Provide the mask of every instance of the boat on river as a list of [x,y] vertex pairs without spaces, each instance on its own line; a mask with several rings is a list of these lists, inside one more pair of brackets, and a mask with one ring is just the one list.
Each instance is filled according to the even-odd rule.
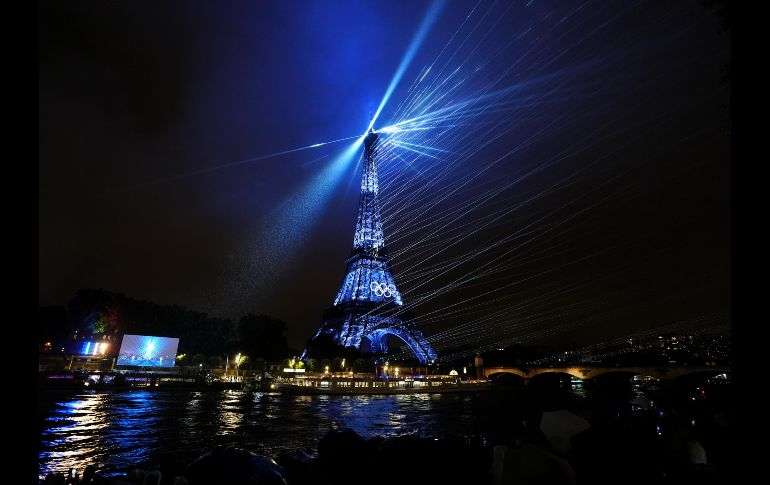
[[437,376],[393,378],[351,377],[298,376],[275,381],[275,390],[282,393],[308,395],[316,394],[333,395],[360,395],[434,393],[467,392],[474,392],[491,390],[491,383],[487,381],[463,381],[455,377]]

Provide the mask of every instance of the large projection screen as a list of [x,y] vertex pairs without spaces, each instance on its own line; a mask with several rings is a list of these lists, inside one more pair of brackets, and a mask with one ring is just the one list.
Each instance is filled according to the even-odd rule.
[[174,367],[179,338],[175,338],[135,335],[124,335],[122,341],[118,359],[115,365],[138,366],[167,367]]

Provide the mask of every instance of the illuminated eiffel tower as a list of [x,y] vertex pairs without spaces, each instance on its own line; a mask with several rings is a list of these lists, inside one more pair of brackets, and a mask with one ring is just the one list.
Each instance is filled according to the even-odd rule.
[[341,346],[359,349],[367,341],[371,352],[388,352],[388,336],[394,336],[403,341],[421,363],[430,363],[438,357],[413,320],[414,315],[403,309],[402,297],[391,270],[385,243],[378,201],[377,148],[379,135],[371,129],[364,141],[364,165],[359,206],[356,227],[351,254],[347,261],[347,271],[342,285],[331,307],[325,311],[323,317],[324,323],[312,339],[328,333]]

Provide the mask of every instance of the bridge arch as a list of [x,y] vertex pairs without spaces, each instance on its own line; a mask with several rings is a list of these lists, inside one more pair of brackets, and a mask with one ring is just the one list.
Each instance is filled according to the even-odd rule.
[[501,373],[508,373],[520,376],[526,379],[530,379],[543,374],[567,374],[574,377],[582,379],[588,378],[585,373],[576,368],[533,368],[511,367],[491,367],[484,370],[484,375],[489,376]]
[[544,369],[537,369],[531,372],[529,376],[530,378],[534,378],[539,376],[558,375],[568,375],[576,378],[583,379],[587,378],[576,370],[571,368],[556,368],[552,369],[546,368]]
[[514,367],[488,367],[484,369],[485,376],[501,373],[511,373],[529,379],[545,373],[563,373],[585,380],[612,373],[626,373],[633,375],[649,376],[656,379],[669,380],[692,374],[715,375],[724,373],[729,374],[731,371],[729,366],[678,366],[674,367],[632,366],[627,367],[611,366],[569,366],[565,367],[544,367],[536,368]]
[[528,377],[525,372],[520,369],[516,368],[506,368],[497,370],[496,368],[494,372],[485,372],[486,376],[490,378],[494,376],[499,379],[503,375],[512,375],[517,376],[522,378],[526,378]]
[[499,373],[489,374],[488,379],[494,382],[508,386],[520,387],[526,384],[527,380],[524,376],[519,373],[505,372],[497,372]]
[[580,379],[584,378],[576,372],[566,369],[545,369],[538,372],[532,372],[529,377],[527,384],[532,386],[539,387],[552,388],[555,386],[559,388],[570,388],[574,378]]
[[603,369],[597,369],[592,373],[591,378],[597,378],[618,376],[625,375],[631,378],[634,376],[650,377],[658,380],[660,377],[656,375],[648,369],[644,369],[608,368]]

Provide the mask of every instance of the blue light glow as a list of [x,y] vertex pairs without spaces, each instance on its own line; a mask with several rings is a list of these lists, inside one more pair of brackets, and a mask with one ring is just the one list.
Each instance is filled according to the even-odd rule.
[[162,337],[134,335],[124,335],[116,365],[123,365],[144,366],[161,367],[173,367],[175,364],[176,355],[179,339]]
[[[273,246],[277,240],[287,243],[301,241],[318,220],[319,216],[325,207],[340,180],[351,164],[363,142],[364,136],[362,135],[343,151],[319,174],[303,187],[284,201],[281,205],[281,209],[270,218],[270,229],[263,235],[267,238],[263,247]],[[286,248],[294,251],[295,247],[293,244]],[[289,259],[290,255],[286,254],[284,258]]]
[[432,25],[438,16],[445,4],[444,0],[434,0],[431,5],[423,21],[411,42],[388,87],[367,129],[367,131],[373,127],[378,117],[389,100],[391,95],[400,81],[417,51],[423,42]]
[[[348,140],[355,138],[363,138],[358,135],[354,135],[337,139],[301,147],[285,150],[263,155],[228,163],[215,165],[200,169],[171,176],[145,182],[138,185],[130,186],[117,191],[118,193],[143,187],[180,180],[190,177],[207,174],[217,171],[242,165],[303,151]],[[360,143],[360,139],[354,143]]]

